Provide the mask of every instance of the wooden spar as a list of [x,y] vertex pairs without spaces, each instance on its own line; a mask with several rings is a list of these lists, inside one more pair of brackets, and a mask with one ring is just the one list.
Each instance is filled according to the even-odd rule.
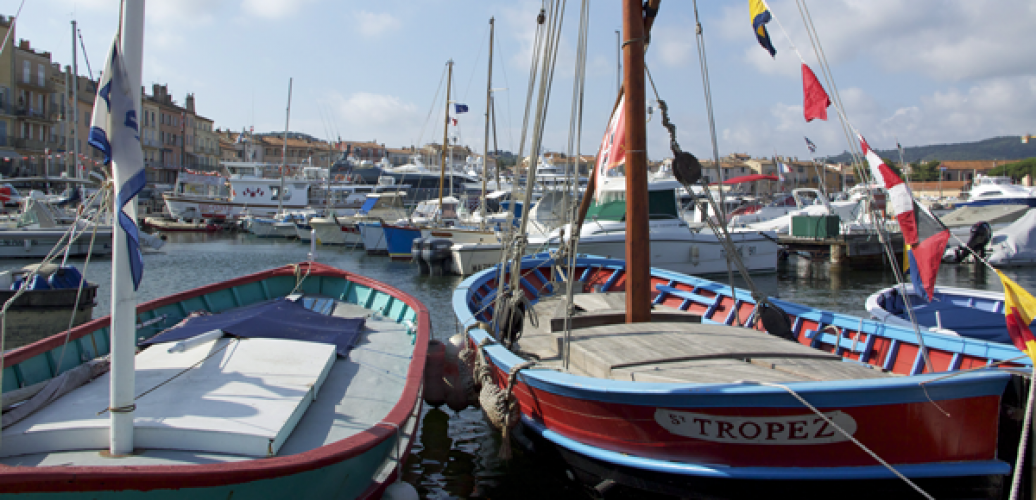
[[453,62],[452,59],[448,61],[448,74],[446,98],[443,141],[441,157],[440,179],[439,188],[439,203],[435,218],[437,222],[441,223],[443,208],[443,195],[445,168],[447,158],[448,136],[448,129],[450,118],[449,108],[450,100],[450,90],[452,82],[452,68]]
[[626,38],[623,44],[624,61],[626,146],[625,159],[626,197],[626,323],[651,322],[650,269],[650,243],[647,195],[646,116],[645,105],[644,58],[645,37],[640,0],[624,0],[623,32]]
[[[595,162],[594,168],[591,170],[586,189],[580,203],[579,210],[575,221],[575,226],[573,230],[573,234],[578,234],[582,225],[596,189],[596,178],[598,174]],[[649,37],[655,16],[660,4],[661,0],[648,0],[644,20],[644,36]],[[619,92],[613,105],[613,110],[612,114],[614,114],[624,94],[624,88],[620,88]],[[600,149],[597,156],[600,157]]]
[[[486,198],[489,151],[489,140],[490,110],[492,95],[491,85],[492,81],[493,46],[494,24],[494,19],[492,16],[489,21],[490,26],[489,45],[488,67],[486,103],[484,145],[484,150],[482,176],[482,197],[480,205],[480,224],[479,229],[485,232],[486,204]],[[499,181],[497,182],[496,189],[500,189]]]

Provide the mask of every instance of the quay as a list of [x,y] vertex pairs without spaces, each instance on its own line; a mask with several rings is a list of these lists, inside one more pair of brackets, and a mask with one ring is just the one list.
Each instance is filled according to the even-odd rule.
[[[812,260],[819,260],[825,257],[833,264],[843,264],[852,267],[865,267],[883,264],[888,258],[876,233],[867,233],[842,235],[821,238],[780,235],[776,237],[777,243],[785,250],[785,254],[794,253],[807,256]],[[889,233],[892,247],[898,259],[902,259],[903,251],[903,238],[901,233]]]

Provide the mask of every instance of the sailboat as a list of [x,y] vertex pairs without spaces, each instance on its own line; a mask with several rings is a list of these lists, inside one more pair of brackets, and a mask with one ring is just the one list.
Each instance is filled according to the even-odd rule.
[[1011,470],[1010,440],[1020,423],[1001,417],[1019,409],[1017,380],[1008,367],[1029,365],[1029,359],[1011,346],[962,338],[919,339],[913,331],[771,299],[751,291],[647,266],[647,231],[643,61],[645,24],[650,25],[659,2],[623,2],[626,74],[628,235],[626,261],[582,256],[575,252],[527,256],[517,265],[484,270],[465,280],[454,290],[454,312],[464,328],[460,358],[471,371],[490,422],[505,433],[501,454],[508,452],[511,437],[559,460],[567,475],[603,494],[614,487],[640,489],[656,494],[737,497],[764,492],[795,497],[929,493],[978,491],[987,496]]
[[[493,231],[482,228],[469,228],[457,227],[463,206],[459,200],[452,196],[444,196],[447,166],[452,160],[449,150],[448,128],[451,120],[449,111],[452,82],[453,60],[447,62],[448,74],[446,90],[446,108],[443,135],[443,145],[441,155],[439,193],[438,200],[427,200],[418,205],[410,219],[399,221],[393,224],[382,223],[388,256],[394,260],[411,261],[414,241],[421,237],[445,238],[458,243],[473,243],[498,241]],[[483,182],[483,195],[486,189]]]
[[142,185],[143,163],[134,117],[139,101],[144,2],[128,0],[124,3],[122,25],[106,67],[95,111],[93,136],[106,139],[121,203],[115,208],[121,227],[114,232],[112,314],[5,354],[2,383],[4,412],[0,448],[0,497],[122,498],[144,495],[172,498],[377,498],[387,491],[409,488],[397,482],[402,461],[413,441],[420,415],[423,371],[430,329],[429,310],[409,294],[363,276],[311,262],[281,267],[198,288],[137,305],[134,296],[144,270],[133,245],[136,227],[122,208]]

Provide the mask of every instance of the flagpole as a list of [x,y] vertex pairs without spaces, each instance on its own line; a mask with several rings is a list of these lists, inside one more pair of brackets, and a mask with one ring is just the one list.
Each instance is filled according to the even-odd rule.
[[[117,225],[112,230],[113,238],[111,348],[110,423],[109,454],[114,457],[132,454],[134,447],[134,433],[133,429],[135,389],[136,313],[136,295],[130,261],[127,232]],[[120,48],[123,56],[127,81],[137,114],[140,110],[144,13],[144,0],[126,0],[123,7]],[[113,162],[112,167],[115,193],[130,179],[121,178],[119,165]],[[136,222],[135,200],[130,200],[126,207],[126,214]],[[115,202],[114,224],[118,224],[120,203]]]

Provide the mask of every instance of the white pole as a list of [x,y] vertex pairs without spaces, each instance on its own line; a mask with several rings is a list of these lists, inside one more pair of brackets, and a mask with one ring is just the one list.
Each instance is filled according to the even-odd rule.
[[[134,451],[133,426],[135,387],[135,349],[136,299],[127,246],[127,234],[118,227],[118,215],[114,213],[112,285],[112,331],[110,406],[110,455],[115,456],[128,455]],[[120,49],[124,58],[128,83],[134,94],[134,99],[139,116],[144,16],[144,0],[124,0],[121,43]],[[135,200],[127,204],[127,214],[136,221]],[[116,187],[127,181],[116,174],[114,180]],[[118,168],[113,164],[112,172],[119,172]]]

